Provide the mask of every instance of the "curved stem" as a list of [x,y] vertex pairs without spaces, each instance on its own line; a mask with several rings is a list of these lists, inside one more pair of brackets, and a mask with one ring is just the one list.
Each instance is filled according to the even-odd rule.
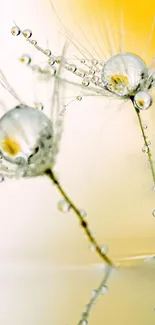
[[147,150],[146,154],[147,152],[147,154],[150,166],[153,180],[155,186],[155,172],[153,164],[152,155],[152,154],[147,142],[147,137],[145,133],[144,126],[143,128],[142,120],[140,115],[140,111],[135,107],[135,110],[137,114],[139,124],[142,134],[145,146],[146,146]]
[[81,226],[85,232],[91,244],[93,244],[94,247],[99,256],[100,256],[105,263],[112,267],[114,267],[114,265],[113,263],[107,255],[103,253],[95,238],[93,236],[88,226],[88,224],[84,219],[81,214],[79,210],[66,193],[64,189],[63,189],[56,176],[49,168],[45,173],[53,182],[56,186],[58,190],[61,194],[65,200],[69,205],[72,210],[74,211],[78,218]]
[[78,325],[81,325],[85,324],[86,323],[83,323],[87,321],[91,311],[98,298],[102,295],[102,291],[108,279],[110,274],[111,268],[108,267],[110,266],[107,266],[105,272],[104,276],[98,287],[95,291],[95,293],[86,306],[85,310],[82,314],[80,321],[79,320]]

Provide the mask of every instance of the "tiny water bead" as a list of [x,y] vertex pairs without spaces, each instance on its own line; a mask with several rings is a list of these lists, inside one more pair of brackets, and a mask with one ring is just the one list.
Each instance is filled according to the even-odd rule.
[[155,208],[152,212],[153,217],[155,217]]
[[32,34],[32,31],[29,29],[25,29],[23,32],[24,37],[28,39],[31,38]]
[[71,63],[68,67],[68,70],[72,72],[75,72],[77,68],[76,65],[72,64]]
[[35,40],[31,40],[31,42],[35,47],[37,45],[37,41]]
[[34,104],[34,108],[38,110],[42,111],[44,108],[43,104],[40,102],[35,102]]
[[134,104],[138,109],[143,110],[147,110],[152,104],[152,99],[151,95],[147,92],[143,91],[141,91],[137,93],[134,98]]
[[104,244],[103,244],[99,247],[101,248],[101,252],[104,254],[107,254],[108,252],[108,246]]
[[86,87],[89,86],[90,82],[88,79],[83,79],[82,84],[82,86]]
[[50,75],[51,76],[55,76],[56,72],[56,67],[52,66],[46,66],[43,70],[43,72]]
[[80,321],[78,325],[88,325],[88,321],[85,319],[84,319]]
[[149,152],[149,148],[148,145],[144,145],[142,149],[143,154],[144,153],[148,153]]
[[27,54],[25,54],[20,57],[20,62],[25,64],[28,65],[31,63],[31,57]]
[[48,64],[51,66],[54,65],[55,61],[55,59],[51,58],[48,60]]
[[47,49],[44,51],[45,55],[50,56],[52,54],[50,49]]
[[79,211],[81,216],[83,216],[81,217],[85,219],[87,217],[87,213],[84,209],[80,209]]
[[57,205],[59,211],[64,212],[65,213],[70,211],[71,207],[69,203],[65,200],[60,200]]
[[21,31],[19,28],[20,27],[14,26],[13,26],[11,30],[12,35],[16,36],[20,35]]
[[93,292],[91,294],[93,298],[97,293],[97,290],[95,289],[91,291]]
[[76,97],[76,100],[81,101],[82,99],[82,95],[81,97],[80,95]]
[[104,285],[103,285],[101,290],[101,294],[104,295],[108,292],[108,286]]

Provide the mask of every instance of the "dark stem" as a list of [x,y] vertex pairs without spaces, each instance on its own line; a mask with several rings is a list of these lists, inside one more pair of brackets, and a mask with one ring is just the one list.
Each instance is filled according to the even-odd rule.
[[90,242],[93,246],[98,254],[102,259],[103,261],[109,265],[109,266],[114,267],[114,265],[113,263],[107,255],[103,253],[95,238],[93,236],[88,226],[88,224],[84,219],[80,212],[80,211],[72,201],[66,193],[62,187],[54,173],[49,168],[45,173],[53,182],[56,186],[58,190],[61,194],[65,200],[69,205],[72,210],[74,211],[78,218],[81,226],[85,232]]

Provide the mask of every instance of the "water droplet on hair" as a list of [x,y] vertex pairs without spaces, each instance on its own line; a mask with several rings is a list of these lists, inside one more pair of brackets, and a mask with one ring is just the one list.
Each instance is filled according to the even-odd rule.
[[81,59],[80,62],[83,64],[85,64],[86,60],[85,62],[85,59]]
[[27,38],[31,38],[32,34],[32,31],[29,29],[25,29],[23,32],[24,37]]
[[85,319],[84,319],[80,321],[78,325],[88,325],[88,321]]
[[92,65],[96,66],[98,63],[99,62],[95,59],[92,59],[91,61]]
[[144,145],[142,149],[143,154],[144,153],[148,153],[149,151],[149,149],[147,145]]
[[31,57],[29,55],[25,54],[20,57],[20,61],[25,64],[28,65],[31,63]]
[[53,58],[51,58],[48,60],[48,64],[51,66],[54,65],[55,61]]
[[100,247],[102,254],[107,254],[108,252],[108,246],[104,244],[103,243]]
[[45,55],[50,56],[51,54],[51,50],[49,49],[47,49],[44,51]]
[[34,104],[34,108],[38,110],[42,111],[44,108],[43,104],[40,102],[35,102]]
[[91,251],[95,251],[95,247],[93,243],[89,243],[91,244],[89,246]]
[[82,84],[82,86],[86,87],[89,86],[90,83],[88,79],[83,79]]
[[147,129],[147,125],[145,123],[143,126],[144,129]]
[[60,56],[58,56],[55,61],[56,61],[56,63],[60,64],[62,62],[63,58]]
[[93,297],[97,294],[97,290],[95,289],[93,290],[92,291],[92,297]]
[[89,71],[90,76],[91,75],[94,75],[95,73],[95,69],[91,68]]
[[64,212],[69,212],[71,208],[68,202],[64,200],[60,200],[57,205],[57,206],[59,210],[59,211]]
[[82,96],[78,96],[75,98],[79,101],[83,100],[82,99]]
[[4,180],[4,175],[2,174],[0,174],[0,183],[2,183],[5,179]]
[[44,68],[43,72],[49,74],[50,76],[54,76],[56,73],[56,67],[54,66],[48,66]]
[[79,211],[81,216],[83,216],[81,217],[85,219],[87,216],[87,214],[85,210],[84,209],[80,209]]
[[108,292],[108,287],[105,285],[103,285],[101,290],[101,294],[104,295]]
[[75,72],[77,68],[76,65],[72,64],[71,63],[68,67],[68,70],[72,72]]
[[13,36],[17,36],[20,35],[21,31],[19,28],[20,27],[14,26],[13,26],[11,30],[11,32]]
[[24,165],[26,162],[25,158],[23,157],[19,157],[15,158],[15,163],[20,165]]
[[148,140],[147,145],[150,146],[151,144],[150,140],[149,142]]
[[85,76],[85,73],[82,71],[78,69],[75,71],[75,73],[76,75],[82,78],[86,77]]
[[37,41],[35,40],[31,40],[31,42],[34,46],[37,45]]

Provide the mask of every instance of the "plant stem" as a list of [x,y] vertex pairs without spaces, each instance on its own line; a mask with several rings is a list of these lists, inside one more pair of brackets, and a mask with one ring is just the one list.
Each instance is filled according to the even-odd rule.
[[53,172],[52,170],[48,169],[45,173],[53,182],[56,186],[58,190],[61,194],[65,200],[69,205],[72,210],[74,211],[78,218],[81,226],[85,232],[89,240],[94,247],[99,256],[100,256],[105,263],[112,267],[114,267],[114,265],[113,263],[107,255],[103,253],[95,238],[93,236],[88,226],[88,224],[84,219],[81,214],[80,211],[72,201],[66,193],[64,189],[63,189],[56,176]]
[[147,149],[147,153],[148,159],[150,165],[153,181],[155,186],[155,172],[153,164],[152,155],[152,154],[147,142],[147,137],[145,133],[144,127],[143,126],[141,117],[140,112],[135,106],[135,110],[137,114],[139,124],[142,134],[144,142],[145,145]]

